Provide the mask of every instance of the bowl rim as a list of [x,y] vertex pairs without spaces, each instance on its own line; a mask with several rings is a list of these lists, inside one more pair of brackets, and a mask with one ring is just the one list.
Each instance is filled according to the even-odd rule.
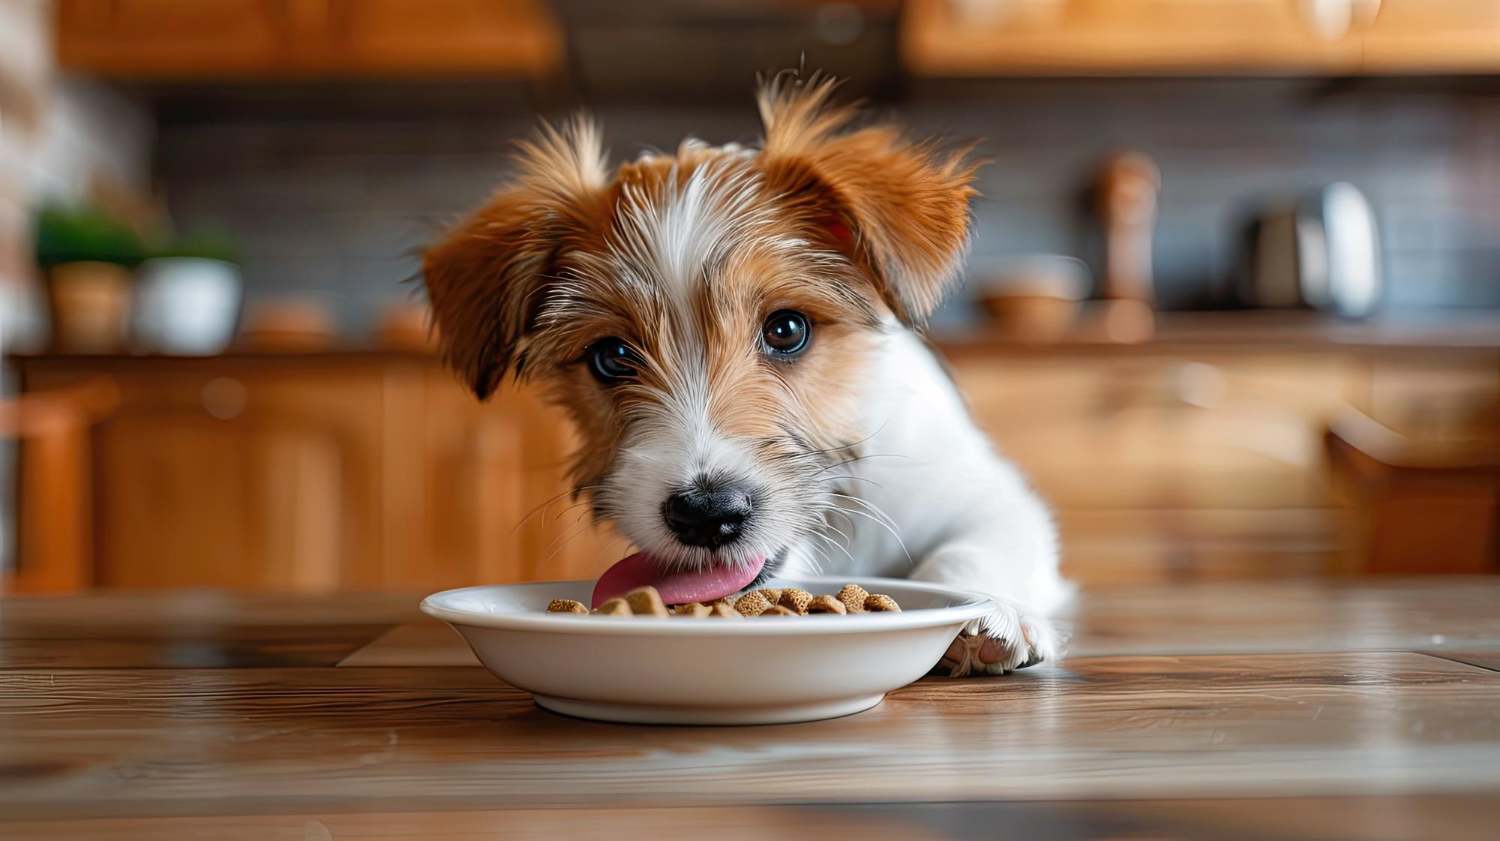
[[457,626],[562,634],[608,634],[634,636],[784,636],[788,635],[866,633],[933,627],[970,621],[992,612],[998,607],[994,599],[979,593],[929,582],[873,577],[821,577],[795,578],[791,580],[841,585],[851,583],[867,588],[894,585],[956,600],[950,607],[872,613],[824,618],[800,617],[804,621],[690,621],[669,617],[625,617],[536,612],[500,614],[476,612],[443,605],[439,603],[465,594],[524,586],[571,585],[587,579],[472,586],[441,591],[425,597],[418,607],[425,614]]

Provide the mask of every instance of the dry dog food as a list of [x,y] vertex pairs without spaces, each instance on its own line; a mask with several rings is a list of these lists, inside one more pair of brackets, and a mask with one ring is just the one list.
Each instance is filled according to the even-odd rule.
[[834,595],[821,595],[810,600],[803,612],[808,613],[831,613],[844,614],[848,612],[843,602],[839,601]]
[[630,591],[623,596],[605,601],[592,611],[580,602],[564,599],[551,600],[546,612],[623,616],[683,617],[694,618],[734,618],[764,616],[797,616],[813,614],[854,614],[866,612],[900,612],[900,605],[888,595],[869,593],[857,585],[849,584],[834,595],[818,595],[796,588],[756,590],[736,597],[727,596],[711,603],[694,602],[687,604],[668,606],[654,587],[646,586]]
[[855,584],[849,584],[842,588],[835,596],[845,607],[847,613],[858,613],[863,612],[865,603],[869,595],[867,591]]

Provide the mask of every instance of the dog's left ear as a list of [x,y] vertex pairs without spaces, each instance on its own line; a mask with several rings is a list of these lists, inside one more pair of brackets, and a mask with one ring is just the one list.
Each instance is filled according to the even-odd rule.
[[812,230],[850,257],[870,274],[882,299],[905,324],[920,326],[957,282],[968,242],[973,178],[980,163],[969,159],[967,149],[944,152],[929,143],[913,143],[889,126],[843,131],[858,111],[829,105],[835,80],[814,76],[804,82],[781,75],[761,88],[758,100],[766,131],[760,162],[767,183]]

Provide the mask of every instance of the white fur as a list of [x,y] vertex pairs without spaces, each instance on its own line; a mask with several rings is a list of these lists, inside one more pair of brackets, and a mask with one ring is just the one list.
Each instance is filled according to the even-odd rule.
[[1010,656],[986,669],[999,674],[1036,660],[1056,659],[1061,653],[1061,640],[1045,617],[1068,600],[1072,588],[1060,575],[1057,533],[1046,506],[1011,464],[999,456],[986,436],[973,424],[962,398],[930,349],[908,330],[892,324],[870,373],[863,425],[869,438],[858,447],[859,459],[839,469],[851,478],[840,492],[856,499],[840,499],[846,514],[832,524],[850,538],[845,553],[817,541],[799,548],[789,560],[790,572],[892,576],[937,582],[984,593],[1001,602],[999,611],[969,629],[1002,639]]

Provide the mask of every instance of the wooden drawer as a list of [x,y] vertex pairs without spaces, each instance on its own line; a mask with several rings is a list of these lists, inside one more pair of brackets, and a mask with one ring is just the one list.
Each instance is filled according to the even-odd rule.
[[1059,508],[1265,508],[1327,505],[1327,492],[1321,468],[1321,435],[1325,418],[1345,402],[1351,389],[1350,368],[1337,357],[1286,356],[1220,357],[1205,355],[1192,357],[1039,358],[1020,360],[964,360],[957,368],[957,377],[981,426],[994,437],[1002,451],[1028,473],[1044,497]]

